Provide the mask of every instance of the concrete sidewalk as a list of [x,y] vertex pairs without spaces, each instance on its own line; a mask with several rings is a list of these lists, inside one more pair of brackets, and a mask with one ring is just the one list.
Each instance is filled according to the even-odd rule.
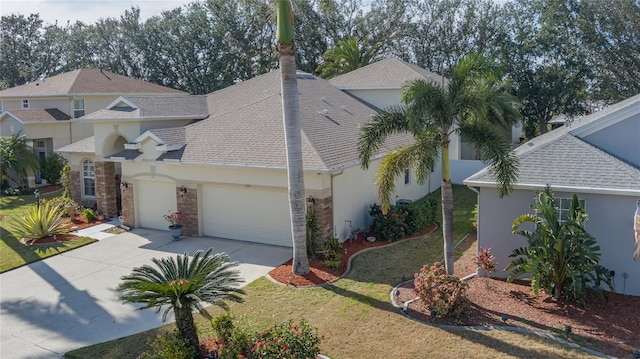
[[151,263],[150,258],[171,256],[180,253],[192,254],[199,249],[205,250],[213,246],[215,252],[226,252],[233,260],[241,263],[238,269],[246,284],[264,275],[274,267],[291,259],[292,250],[288,248],[206,237],[196,238],[183,237],[181,241],[172,242],[167,231],[162,231],[140,228],[132,231],[103,238],[98,242],[1,274],[0,281],[0,357],[13,359],[60,358],[67,352],[77,348],[126,336],[163,325],[160,313],[156,314],[154,310],[137,311],[134,305],[125,305],[118,301],[114,288],[119,284],[121,276],[129,274],[134,267]]

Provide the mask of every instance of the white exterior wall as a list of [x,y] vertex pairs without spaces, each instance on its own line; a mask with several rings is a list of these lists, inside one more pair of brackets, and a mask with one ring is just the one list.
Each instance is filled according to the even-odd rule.
[[451,167],[452,183],[457,184],[462,184],[465,179],[471,176],[485,167],[484,161],[476,160],[451,160],[450,163]]
[[399,105],[401,102],[401,88],[390,88],[386,89],[373,89],[343,90],[351,95],[356,97],[380,109],[383,109],[389,106],[394,105]]
[[[640,295],[640,261],[633,261],[632,257],[633,233],[633,216],[635,208],[636,198],[629,196],[613,196],[594,194],[578,194],[579,199],[587,201],[585,205],[589,218],[585,225],[587,231],[596,238],[601,249],[600,264],[616,273],[614,279],[617,292],[634,295]],[[479,247],[490,247],[498,264],[498,271],[493,275],[503,279],[509,274],[502,271],[512,259],[508,257],[512,250],[527,244],[525,237],[511,234],[511,227],[514,220],[519,215],[533,212],[530,207],[536,195],[534,191],[517,190],[500,200],[497,189],[492,188],[481,188],[479,198],[479,210],[478,243]],[[554,197],[561,197],[570,198],[573,193],[554,192]],[[625,283],[623,276],[625,272],[628,276]],[[525,229],[533,230],[533,226],[529,225]]]
[[[333,175],[333,205],[334,235],[338,238],[344,240],[350,236],[351,229],[368,228],[372,224],[369,214],[369,208],[372,203],[379,203],[373,180],[380,163],[380,159],[372,162],[368,170],[364,171],[358,165],[346,169],[339,174]],[[400,176],[396,181],[396,190],[392,198],[392,204],[397,199],[407,199],[414,200],[422,197],[429,193],[429,181],[423,185],[417,185],[413,171],[411,169],[410,184],[404,185],[404,176]],[[349,219],[352,223],[350,228],[349,224]]]
[[12,117],[7,115],[0,123],[0,137],[9,137],[12,133],[17,133],[22,130],[22,134],[24,134],[24,127],[22,123],[16,120]]

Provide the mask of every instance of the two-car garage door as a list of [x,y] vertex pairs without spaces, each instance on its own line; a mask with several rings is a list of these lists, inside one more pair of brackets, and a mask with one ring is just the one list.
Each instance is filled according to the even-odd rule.
[[203,189],[202,198],[202,210],[204,235],[216,237],[242,240],[292,247],[288,198],[286,190],[255,188],[250,187],[205,185]]

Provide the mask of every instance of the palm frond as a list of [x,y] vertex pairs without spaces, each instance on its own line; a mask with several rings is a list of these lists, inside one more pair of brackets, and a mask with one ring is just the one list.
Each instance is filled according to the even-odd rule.
[[395,133],[402,133],[408,131],[407,117],[404,108],[397,106],[392,107],[382,110],[372,118],[372,120],[364,125],[358,139],[358,145],[359,159],[363,169],[368,169],[372,157],[377,154],[380,148],[384,143],[387,137]]
[[390,209],[390,202],[389,198],[390,194],[394,192],[395,188],[395,182],[396,178],[403,174],[407,168],[411,166],[417,159],[421,149],[416,143],[411,146],[395,150],[389,153],[382,159],[374,180],[378,194],[378,197],[381,203],[380,206],[384,214]]

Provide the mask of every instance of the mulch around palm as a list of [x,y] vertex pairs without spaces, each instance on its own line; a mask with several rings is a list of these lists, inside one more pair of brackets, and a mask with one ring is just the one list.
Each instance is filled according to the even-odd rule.
[[[608,293],[606,300],[597,294],[589,296],[584,307],[571,302],[553,300],[543,291],[537,297],[531,292],[527,283],[523,282],[508,283],[503,280],[476,277],[468,281],[469,287],[470,310],[456,318],[431,318],[429,309],[422,306],[419,301],[412,302],[408,307],[407,315],[426,323],[463,326],[507,326],[518,327],[540,332],[548,333],[583,346],[589,347],[609,355],[622,358],[631,357],[631,353],[640,346],[640,297]],[[282,284],[300,287],[317,285],[337,279],[346,273],[348,260],[362,249],[381,247],[390,243],[386,241],[378,241],[370,243],[361,239],[352,241],[347,240],[343,245],[347,250],[340,267],[336,269],[326,267],[321,261],[310,261],[310,273],[303,276],[292,275],[291,260],[268,273],[271,279]],[[456,274],[462,277],[474,273],[476,266],[473,258],[474,250],[469,250],[456,260]],[[397,301],[401,304],[415,298],[413,281],[409,280],[400,286]],[[571,333],[567,335],[565,325],[571,326]],[[502,314],[508,315],[506,323],[502,321]],[[436,229],[431,227],[425,234]],[[293,281],[289,285],[289,277]]]

